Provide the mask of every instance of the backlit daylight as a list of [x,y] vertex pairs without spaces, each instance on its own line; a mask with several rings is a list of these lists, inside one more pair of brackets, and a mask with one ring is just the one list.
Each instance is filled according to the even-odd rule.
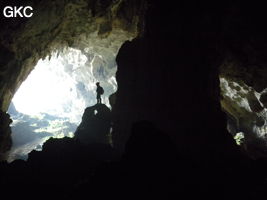
[[115,61],[111,63],[106,60],[104,60],[102,56],[95,53],[88,56],[90,52],[87,48],[83,53],[79,50],[71,48],[67,48],[61,52],[54,52],[50,58],[48,57],[43,60],[39,60],[37,64],[26,80],[22,84],[14,96],[8,111],[13,121],[11,125],[13,133],[12,136],[13,142],[13,146],[10,152],[10,161],[17,158],[26,159],[28,153],[34,149],[41,150],[41,146],[48,138],[52,137],[61,138],[65,136],[72,137],[77,127],[81,121],[82,115],[86,107],[96,104],[96,82],[100,82],[101,86],[105,88],[105,93],[102,98],[102,103],[109,105],[108,96],[115,92],[117,87],[115,77],[116,68]]

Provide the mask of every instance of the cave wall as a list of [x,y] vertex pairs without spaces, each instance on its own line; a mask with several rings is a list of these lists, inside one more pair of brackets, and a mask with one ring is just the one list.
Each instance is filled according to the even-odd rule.
[[117,57],[118,69],[116,78],[118,82],[117,100],[113,111],[115,122],[113,136],[114,142],[121,151],[129,136],[129,131],[132,123],[139,120],[149,120],[172,138],[180,153],[205,163],[209,160],[219,160],[226,157],[235,157],[238,150],[232,138],[226,129],[226,118],[220,107],[220,93],[218,68],[223,59],[221,40],[221,30],[223,14],[225,6],[216,2],[203,3],[183,1],[176,7],[171,4],[162,4],[154,0],[146,15],[146,20],[144,37],[125,43],[121,48]]
[[[118,144],[122,144],[127,140],[130,127],[133,122],[141,119],[150,120],[171,136],[185,154],[213,157],[220,151],[224,151],[223,156],[233,154],[239,151],[230,135],[226,129],[226,117],[223,111],[229,114],[242,124],[248,126],[251,119],[262,126],[262,116],[266,98],[266,34],[266,29],[264,25],[266,17],[263,4],[253,4],[239,1],[233,2],[229,1],[205,2],[189,1],[191,2],[180,1],[178,6],[153,1],[152,5],[146,15],[146,30],[143,38],[139,38],[124,44],[117,57],[118,67],[117,78],[119,88],[117,94],[117,100],[114,111],[116,121],[114,131],[114,139]],[[246,96],[249,108],[253,113],[241,108],[221,94],[219,86],[219,76],[228,80],[236,82],[250,91]],[[256,140],[252,147],[258,151],[260,147],[266,145]],[[255,96],[254,92],[262,93],[259,99]],[[129,116],[126,120],[124,116]]]
[[267,43],[266,36],[267,31],[264,24],[267,16],[263,4],[240,3],[236,2],[237,3],[232,3],[228,10],[228,14],[223,22],[223,33],[222,37],[225,57],[220,67],[220,77],[228,82],[229,88],[232,92],[233,97],[229,99],[229,94],[227,95],[224,88],[222,91],[222,96],[221,101],[223,109],[238,121],[237,127],[239,132],[243,132],[245,137],[242,146],[247,153],[253,158],[266,157],[267,153],[266,146],[266,105],[266,90],[267,84],[266,79],[267,75],[266,44]]

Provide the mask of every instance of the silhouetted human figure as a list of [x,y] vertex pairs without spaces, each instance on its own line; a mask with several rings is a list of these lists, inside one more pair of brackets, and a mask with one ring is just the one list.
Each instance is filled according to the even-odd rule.
[[104,89],[101,87],[99,82],[96,83],[97,87],[96,91],[97,93],[97,104],[101,104],[101,96],[104,92]]

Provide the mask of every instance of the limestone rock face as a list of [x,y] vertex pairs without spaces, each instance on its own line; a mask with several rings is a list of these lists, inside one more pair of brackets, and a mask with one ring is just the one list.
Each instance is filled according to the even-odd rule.
[[[266,119],[267,121],[266,106],[267,70],[266,66],[267,62],[266,57],[266,45],[267,41],[265,36],[266,30],[262,25],[266,16],[261,12],[263,8],[260,7],[264,5],[252,5],[245,3],[242,8],[233,4],[231,9],[229,9],[227,20],[224,24],[224,59],[220,67],[221,93],[221,103],[223,110],[225,110],[230,118],[235,121],[236,131],[232,132],[233,136],[239,132],[243,132],[245,136],[243,146],[246,151],[253,157],[266,157]],[[246,16],[241,13],[247,13]]]
[[[233,136],[234,136],[241,132],[245,135],[242,144],[243,148],[253,157],[259,157],[266,156],[266,149],[267,111],[265,101],[265,93],[267,85],[264,86],[265,79],[260,72],[262,72],[260,68],[256,66],[253,69],[253,71],[259,73],[260,75],[251,74],[251,69],[244,71],[244,67],[242,65],[235,62],[228,62],[230,61],[224,63],[221,67],[220,82],[221,80],[221,104],[223,109],[228,115],[228,119],[234,121],[234,125],[227,124],[230,127],[236,127],[232,131],[229,129]],[[248,79],[249,75],[251,77]],[[240,74],[237,72],[240,71]],[[251,81],[255,81],[252,83]]]

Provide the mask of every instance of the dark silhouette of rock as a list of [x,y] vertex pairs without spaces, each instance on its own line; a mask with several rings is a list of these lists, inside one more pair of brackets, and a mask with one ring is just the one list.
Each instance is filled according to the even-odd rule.
[[109,98],[109,102],[111,106],[111,108],[113,108],[115,104],[116,100],[116,93],[114,93],[110,95]]
[[[90,195],[103,199],[114,195],[121,200],[131,193],[131,197],[136,197],[141,196],[153,198],[159,197],[163,198],[167,198],[173,195],[178,196],[187,197],[187,199],[194,199],[201,196],[209,199],[213,199],[213,194],[219,192],[222,196],[218,199],[227,199],[230,197],[247,197],[238,191],[239,189],[246,188],[247,182],[244,182],[245,179],[251,180],[255,180],[260,176],[253,176],[254,179],[249,176],[246,165],[240,165],[244,168],[237,168],[235,162],[227,162],[231,165],[226,167],[222,162],[219,167],[215,162],[210,166],[200,165],[190,157],[185,157],[178,152],[174,144],[168,136],[157,128],[152,122],[146,121],[141,121],[133,124],[130,137],[126,144],[125,151],[121,160],[117,162],[105,163],[100,166],[98,166],[93,176],[85,182],[81,183],[70,192],[73,197],[81,198],[86,195],[90,190]],[[245,178],[235,172],[238,169],[241,174],[245,171],[248,176]],[[256,173],[250,171],[251,175]],[[121,191],[116,191],[119,187]]]
[[104,104],[96,104],[96,105],[89,107],[86,108],[83,115],[82,120],[75,133],[75,137],[74,138],[85,144],[94,143],[106,144],[110,143],[109,141],[108,134],[110,133],[111,123],[111,112],[109,108]]
[[[174,144],[166,134],[161,131],[152,123],[148,121],[141,121],[133,124],[131,131],[131,135],[128,140],[126,144],[125,152],[122,158],[121,164],[123,168],[121,176],[126,176],[129,180],[126,181],[129,182],[134,186],[134,183],[139,182],[137,188],[141,191],[145,188],[144,192],[151,192],[156,189],[162,190],[171,189],[171,184],[177,184],[178,179],[177,175],[181,175],[181,172],[184,164],[181,159],[178,161],[176,149]],[[181,162],[180,164],[178,166],[177,162]],[[182,176],[179,177],[182,179]]]
[[10,149],[12,145],[11,134],[11,129],[9,125],[12,123],[12,119],[11,121],[10,116],[8,113],[2,112],[0,109],[0,161],[4,159],[5,159],[6,153]]

